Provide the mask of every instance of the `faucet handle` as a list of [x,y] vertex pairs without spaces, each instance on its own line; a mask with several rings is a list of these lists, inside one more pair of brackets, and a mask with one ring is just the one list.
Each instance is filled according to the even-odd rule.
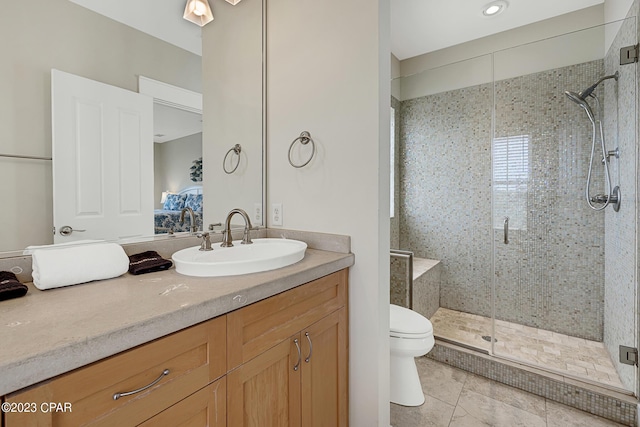
[[232,239],[231,230],[225,229],[223,232],[223,239],[221,245],[221,247],[231,247],[233,246]]
[[210,236],[209,232],[205,232],[201,233],[200,232],[196,234],[196,237],[204,239],[202,240],[201,246],[199,250],[202,251],[209,251],[213,250],[211,243]]
[[251,244],[253,243],[250,236],[250,230],[253,230],[253,228],[246,227],[244,230],[243,238],[241,242],[241,244]]

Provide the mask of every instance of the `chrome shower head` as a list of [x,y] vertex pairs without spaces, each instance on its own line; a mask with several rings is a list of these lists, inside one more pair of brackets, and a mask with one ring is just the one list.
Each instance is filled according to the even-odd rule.
[[590,106],[586,101],[581,95],[581,93],[577,93],[570,91],[565,91],[565,95],[571,100],[583,108],[589,117],[590,121],[594,122],[595,120],[593,113]]
[[565,91],[565,95],[574,102],[582,107],[585,111],[589,117],[590,121],[595,122],[594,114],[586,99],[589,96],[596,97],[592,94],[596,87],[605,80],[614,78],[617,81],[619,77],[619,73],[617,70],[615,74],[606,76],[601,78],[597,82],[581,92],[577,93],[570,91]]

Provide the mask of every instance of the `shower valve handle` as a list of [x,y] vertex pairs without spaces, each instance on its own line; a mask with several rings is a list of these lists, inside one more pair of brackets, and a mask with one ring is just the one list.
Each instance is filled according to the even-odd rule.
[[504,244],[509,244],[509,240],[508,236],[509,232],[509,218],[510,217],[506,216],[504,218]]

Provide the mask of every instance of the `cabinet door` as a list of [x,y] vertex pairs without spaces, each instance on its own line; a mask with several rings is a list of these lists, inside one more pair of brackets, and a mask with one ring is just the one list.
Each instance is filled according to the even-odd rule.
[[302,405],[302,426],[307,427],[346,427],[348,423],[348,345],[346,309],[342,308],[319,321],[303,331],[301,335],[303,356],[301,379],[302,383],[301,401]]
[[232,369],[248,361],[308,326],[318,321],[346,304],[347,298],[347,286],[348,270],[344,269],[290,290],[269,298],[239,309],[227,315],[228,357],[228,369]]
[[179,402],[152,418],[141,424],[140,427],[164,427],[168,426],[183,427],[226,427],[226,378],[222,378]]
[[227,400],[228,425],[235,427],[300,427],[300,372],[302,361],[300,346],[300,335],[296,334],[227,374],[227,385],[228,389]]

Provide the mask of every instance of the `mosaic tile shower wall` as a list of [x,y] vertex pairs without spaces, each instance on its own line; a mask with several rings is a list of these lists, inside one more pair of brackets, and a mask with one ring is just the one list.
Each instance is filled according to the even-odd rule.
[[[584,189],[588,168],[591,127],[583,111],[564,96],[564,90],[581,90],[596,81],[604,71],[603,60],[586,63],[497,82],[495,86],[496,130],[496,148],[500,138],[511,138],[505,147],[520,157],[520,166],[526,173],[495,186],[492,195],[492,180],[506,179],[492,175],[491,108],[494,94],[491,83],[405,101],[402,105],[400,133],[402,166],[400,242],[402,249],[412,250],[419,257],[442,260],[440,306],[491,317],[491,289],[492,237],[496,248],[496,318],[594,340],[602,340],[604,288],[604,217],[593,214],[584,201]],[[503,216],[511,216],[510,245],[503,245]],[[602,176],[596,176],[593,184],[602,183]],[[492,219],[492,198],[497,207]]]
[[[617,71],[620,75],[618,81],[608,80],[604,87],[604,117],[606,150],[612,150],[618,147],[621,154],[619,159],[611,158],[609,163],[612,186],[619,185],[623,194],[619,213],[608,207],[605,213],[605,285],[604,308],[604,342],[611,355],[617,355],[619,345],[634,346],[635,267],[636,245],[636,196],[637,192],[636,145],[636,76],[637,72],[635,64],[620,66],[619,61],[619,52],[621,47],[637,44],[636,16],[638,11],[638,3],[634,2],[629,15],[634,18],[624,20],[605,59],[605,74],[610,75]],[[621,364],[616,357],[612,357],[625,388],[634,390],[635,367]]]
[[406,273],[409,263],[409,259],[401,257],[391,256],[390,261],[390,303],[404,307],[409,307],[409,289]]
[[401,177],[400,244],[402,249],[413,251],[416,257],[441,260],[440,306],[489,316],[491,312],[491,166],[491,129],[492,85],[486,84],[410,100],[402,101],[400,121]]

